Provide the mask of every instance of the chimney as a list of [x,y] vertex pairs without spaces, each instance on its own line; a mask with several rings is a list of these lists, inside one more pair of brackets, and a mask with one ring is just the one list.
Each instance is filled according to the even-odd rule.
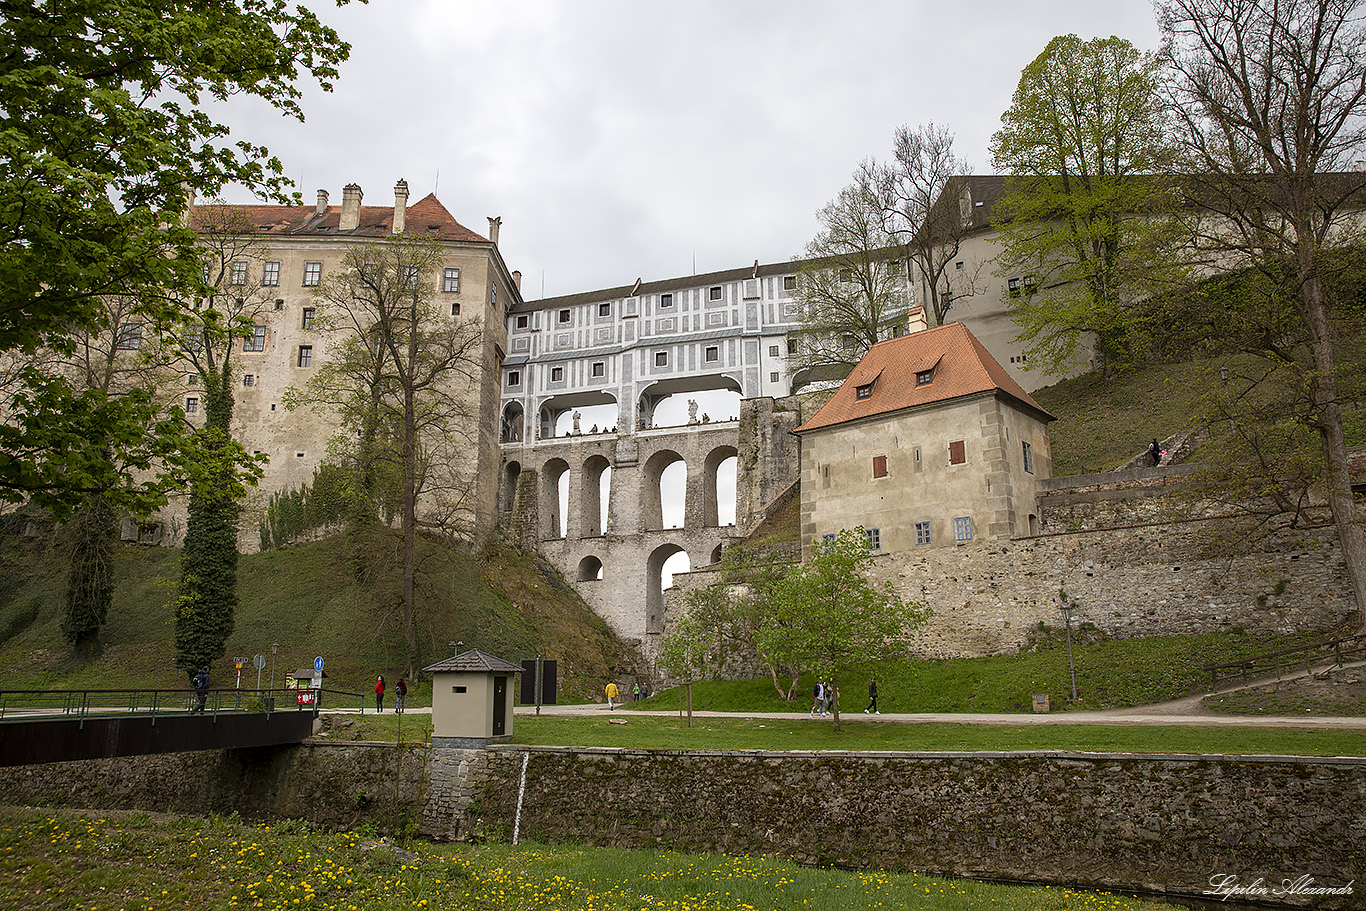
[[409,194],[408,186],[405,179],[399,179],[394,188],[395,201],[392,233],[399,234],[405,232],[406,220],[406,205]]
[[514,270],[512,276],[516,289],[520,292],[521,290],[522,273],[520,271]]
[[329,195],[327,190],[320,188],[317,192],[317,201],[315,209],[315,216],[321,216],[325,214],[328,208],[329,202]]
[[359,185],[353,183],[346,185],[343,189],[343,200],[339,228],[343,231],[355,230],[359,224],[361,202],[363,194]]
[[488,217],[489,231],[489,239],[495,246],[498,244],[501,221],[501,217]]

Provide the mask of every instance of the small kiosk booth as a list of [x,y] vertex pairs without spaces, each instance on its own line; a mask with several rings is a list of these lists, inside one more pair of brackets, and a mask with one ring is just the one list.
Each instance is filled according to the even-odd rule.
[[521,667],[476,649],[472,649],[422,669],[423,673],[432,674],[432,742],[434,747],[464,749],[481,748],[489,743],[511,739],[513,719],[513,682]]

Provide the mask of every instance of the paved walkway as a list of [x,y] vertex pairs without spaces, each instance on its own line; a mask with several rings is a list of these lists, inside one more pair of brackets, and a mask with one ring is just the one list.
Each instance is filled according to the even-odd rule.
[[[1025,713],[885,713],[874,716],[863,714],[861,710],[841,714],[841,723],[949,723],[1012,726],[1085,724],[1096,725],[1136,725],[1335,728],[1366,730],[1366,717],[1286,716],[1267,716],[1164,713],[1159,705],[1140,708],[1108,711],[1078,711],[1041,714]],[[742,718],[828,722],[830,717],[812,718],[807,712],[763,713],[695,711],[693,717]],[[556,716],[608,716],[606,704],[542,706],[542,714]],[[636,710],[619,708],[610,715],[626,719],[639,715],[676,716],[678,711]],[[514,712],[519,715],[535,714],[535,707],[517,706]]]

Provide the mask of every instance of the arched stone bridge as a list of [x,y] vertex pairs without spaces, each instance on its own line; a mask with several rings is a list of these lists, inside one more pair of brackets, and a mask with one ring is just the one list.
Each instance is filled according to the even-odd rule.
[[[549,560],[621,637],[642,640],[650,653],[662,628],[661,585],[664,562],[678,552],[686,552],[692,568],[719,560],[722,544],[735,533],[735,525],[720,525],[717,490],[717,474],[723,462],[738,455],[740,421],[730,421],[623,433],[587,434],[503,444],[499,497],[500,521],[514,536],[533,546]],[[666,469],[680,461],[687,467],[682,527],[665,528],[661,480]],[[568,476],[568,516],[560,516],[561,483]],[[611,468],[606,514],[601,508],[602,487]]]

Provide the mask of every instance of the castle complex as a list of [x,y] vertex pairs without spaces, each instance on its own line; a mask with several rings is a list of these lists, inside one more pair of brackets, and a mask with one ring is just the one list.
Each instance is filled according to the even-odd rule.
[[[255,501],[247,504],[240,541],[244,551],[257,547],[256,522],[269,494],[308,483],[338,428],[335,416],[322,406],[284,408],[284,390],[301,387],[329,355],[330,332],[315,324],[315,292],[355,246],[402,234],[435,240],[441,263],[425,277],[442,314],[480,326],[478,365],[463,391],[476,425],[459,469],[470,482],[467,525],[477,545],[497,531],[537,549],[621,636],[643,642],[650,654],[666,623],[665,564],[682,553],[692,569],[715,563],[726,543],[781,504],[800,496],[803,546],[846,527],[865,526],[871,550],[892,560],[882,566],[955,566],[984,547],[1005,546],[1051,532],[1040,498],[1052,474],[1045,413],[1027,393],[1058,378],[1031,372],[1009,314],[1011,297],[1029,291],[1030,276],[999,276],[991,271],[996,241],[989,210],[1001,191],[1001,178],[969,177],[957,189],[963,219],[973,225],[952,271],[953,305],[945,327],[924,326],[924,289],[908,265],[901,286],[913,334],[876,345],[821,412],[792,395],[812,378],[790,367],[789,334],[800,324],[796,289],[803,261],[767,264],[524,302],[518,273],[508,269],[498,249],[499,219],[490,219],[487,238],[462,226],[432,194],[409,206],[406,183],[395,185],[393,206],[363,206],[360,187],[346,187],[339,208],[320,190],[316,207],[194,206],[196,224],[227,207],[245,218],[261,242],[259,252],[227,266],[234,283],[259,289],[269,300],[239,352],[233,433],[248,449],[271,457]],[[719,392],[740,400],[735,408],[688,418],[660,418],[666,399]],[[666,491],[682,462],[682,521],[666,520]],[[732,464],[737,487],[733,521],[721,477]],[[888,569],[912,598],[913,575]],[[195,389],[187,384],[184,405],[194,420]],[[1046,591],[1028,616],[1046,613]],[[601,413],[585,428],[578,412]],[[1340,616],[1339,597],[1323,614]],[[1008,635],[993,647],[1015,647]]]

